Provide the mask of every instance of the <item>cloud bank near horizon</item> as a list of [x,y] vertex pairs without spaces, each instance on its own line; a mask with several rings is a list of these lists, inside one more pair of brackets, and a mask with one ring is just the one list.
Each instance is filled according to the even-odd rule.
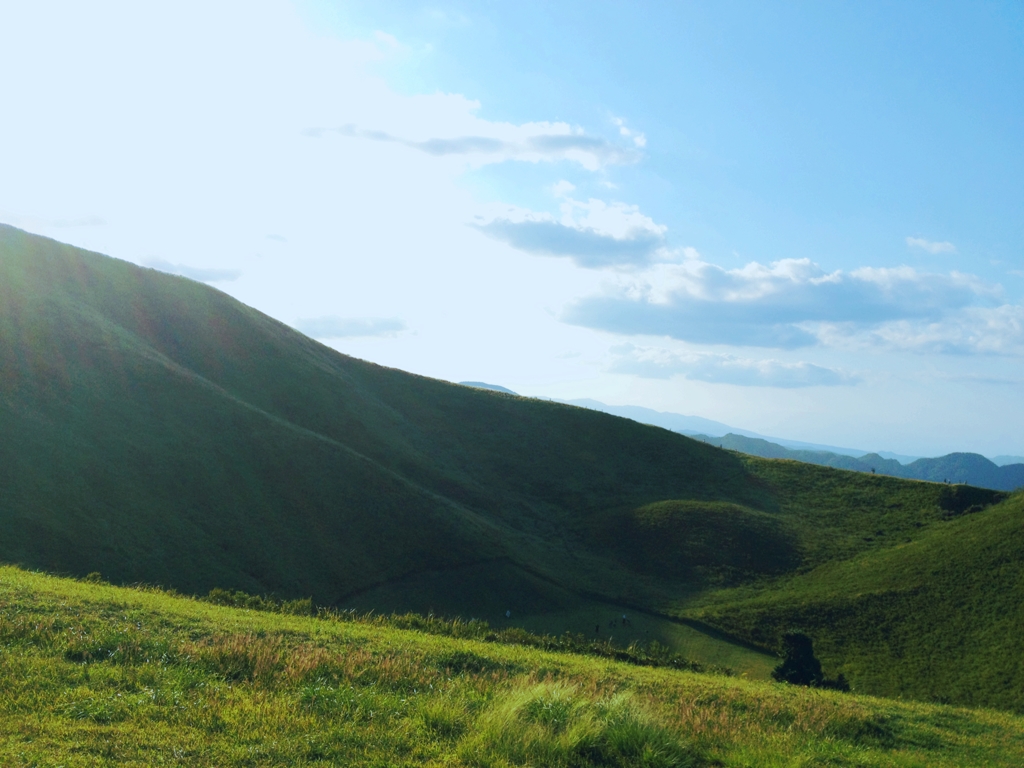
[[905,267],[825,271],[808,259],[784,259],[766,265],[755,262],[730,270],[707,262],[692,250],[683,262],[657,264],[637,274],[623,276],[602,294],[583,297],[569,304],[561,317],[566,323],[626,335],[663,336],[691,343],[793,349],[818,345],[876,347],[943,353],[1016,355],[1024,353],[1024,308],[1004,302],[1001,288],[964,273],[936,274]]
[[644,378],[667,379],[677,375],[692,380],[749,387],[754,386],[792,389],[819,386],[836,386],[857,384],[861,379],[857,376],[837,369],[820,366],[804,361],[791,363],[770,359],[751,359],[725,354],[695,352],[683,353],[648,347],[638,347],[628,343],[612,348],[614,358],[609,371],[639,376]]

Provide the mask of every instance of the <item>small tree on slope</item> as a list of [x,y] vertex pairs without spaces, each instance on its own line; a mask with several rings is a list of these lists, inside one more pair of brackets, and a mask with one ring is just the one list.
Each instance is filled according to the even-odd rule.
[[836,680],[825,679],[820,661],[815,657],[811,638],[801,633],[788,633],[783,638],[785,653],[784,660],[772,671],[772,677],[775,681],[799,685],[848,691],[849,686],[845,678],[841,673]]

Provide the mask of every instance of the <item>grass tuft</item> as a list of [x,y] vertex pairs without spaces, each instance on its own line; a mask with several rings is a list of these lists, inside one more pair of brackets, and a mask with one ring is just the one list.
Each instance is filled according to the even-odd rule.
[[469,764],[486,768],[502,765],[542,765],[554,768],[582,768],[586,766],[643,766],[651,768],[678,768],[706,764],[698,750],[652,718],[625,692],[606,700],[596,700],[580,692],[577,687],[563,683],[545,682],[506,691],[480,716],[475,735],[462,746],[461,754]]

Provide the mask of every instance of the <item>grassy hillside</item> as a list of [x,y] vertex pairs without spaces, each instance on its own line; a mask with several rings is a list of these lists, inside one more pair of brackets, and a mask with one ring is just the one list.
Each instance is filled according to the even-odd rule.
[[753,492],[738,459],[656,429],[571,407],[507,396],[418,377],[344,357],[208,287],[4,228],[0,232],[0,348],[4,437],[0,447],[5,535],[0,558],[73,573],[100,570],[116,581],[147,580],[198,592],[217,586],[308,595],[332,605],[351,593],[407,574],[507,556],[548,573],[564,572],[566,563],[592,585],[629,579],[574,545],[574,527],[593,510],[676,497],[722,497],[743,501]]
[[[722,590],[743,588],[747,597],[830,564],[880,553],[947,525],[950,517],[1000,501],[998,492],[854,473],[793,462],[756,459],[600,412],[427,379],[342,355],[204,285],[0,227],[0,560],[80,576],[96,570],[115,583],[148,582],[202,595],[214,587],[305,598],[329,606],[441,612],[517,623],[545,633],[568,630],[627,641],[656,639],[705,661],[764,677],[784,622],[759,635],[726,609]],[[849,674],[862,691],[885,691],[900,662],[880,655],[881,674]],[[945,664],[961,663],[964,647],[922,645]],[[970,695],[970,701],[1003,702],[1003,682],[990,681],[991,699]],[[832,664],[846,663],[846,644],[835,642],[829,651]],[[959,702],[960,688],[941,693]]]
[[814,638],[818,654],[833,674],[843,672],[857,688],[888,695],[1002,707],[1024,712],[1024,670],[1018,649],[1024,618],[1024,493],[1018,493],[999,504],[970,514],[952,515],[948,521],[928,528],[921,536],[893,542],[892,546],[867,552],[850,559],[826,563],[806,573],[780,580],[768,589],[728,589],[708,597],[698,616],[756,642],[771,646],[784,631],[799,630]]
[[0,567],[0,763],[5,765],[246,766],[359,765],[428,766],[786,766],[809,765],[908,766],[1017,766],[1024,760],[1024,719],[1010,714],[885,700],[664,669],[643,668],[597,658],[425,634],[391,626],[289,616],[218,607],[161,593],[79,583]]
[[[674,579],[640,579],[600,540],[605,518],[656,502],[679,499],[724,502],[772,515],[791,506],[791,490],[767,486],[754,466],[740,457],[668,432],[588,410],[463,387],[391,370],[341,355],[205,285],[92,254],[3,226],[0,230],[0,407],[5,428],[0,447],[0,509],[7,534],[0,543],[0,558],[80,575],[97,569],[116,582],[149,581],[201,593],[214,586],[309,596],[326,605],[394,579],[503,558],[571,588],[642,603],[678,589]],[[934,507],[939,488],[915,485],[904,488],[900,508],[912,515]]]

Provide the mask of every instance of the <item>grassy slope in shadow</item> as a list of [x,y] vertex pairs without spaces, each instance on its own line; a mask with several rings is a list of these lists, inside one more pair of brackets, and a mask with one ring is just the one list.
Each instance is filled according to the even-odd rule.
[[814,637],[818,654],[832,674],[843,672],[858,688],[886,695],[1002,707],[1024,712],[1024,669],[1017,648],[1024,619],[1024,559],[1024,491],[977,513],[957,515],[917,536],[845,560],[826,563],[809,572],[783,579],[767,590],[729,589],[707,597],[698,615],[741,636],[769,644],[783,631],[798,629]]

